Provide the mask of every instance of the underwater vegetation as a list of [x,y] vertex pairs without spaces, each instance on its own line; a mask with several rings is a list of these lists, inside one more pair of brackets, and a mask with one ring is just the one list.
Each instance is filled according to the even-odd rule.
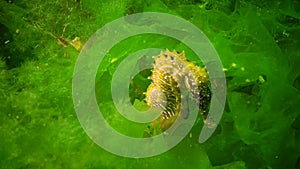
[[[210,168],[218,169],[225,168],[239,169],[244,168],[300,169],[300,109],[299,105],[300,95],[300,2],[296,0],[268,0],[264,1],[252,0],[123,0],[30,0],[0,0],[0,139],[0,168],[6,169],[45,168],[85,168],[89,169],[104,168]],[[72,100],[72,78],[74,66],[82,46],[94,32],[107,23],[123,16],[135,13],[148,11],[169,13],[184,18],[198,27],[206,34],[216,49],[223,64],[227,82],[227,101],[223,116],[217,129],[211,138],[203,144],[199,144],[197,139],[203,122],[201,117],[187,136],[176,146],[169,151],[151,158],[135,159],[119,157],[104,150],[94,143],[86,134],[78,121]],[[185,51],[186,58],[200,67],[204,66],[201,61],[184,43],[165,36],[146,34],[124,39],[109,51],[99,67],[96,79],[96,95],[99,106],[109,124],[122,133],[132,137],[142,137],[148,124],[132,123],[121,116],[114,106],[109,88],[113,74],[122,60],[135,51],[147,48],[155,48]],[[136,108],[142,110],[148,109],[144,94],[151,83],[151,70],[145,70],[136,75],[132,80],[129,87],[129,94],[131,101]]]

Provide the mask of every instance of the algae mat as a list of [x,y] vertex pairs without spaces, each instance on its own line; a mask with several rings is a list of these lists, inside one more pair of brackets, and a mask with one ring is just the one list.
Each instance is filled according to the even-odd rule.
[[[91,168],[251,168],[271,168],[275,169],[300,168],[300,110],[299,106],[300,94],[300,37],[300,2],[295,0],[282,1],[234,0],[185,0],[181,1],[159,0],[118,0],[114,1],[70,0],[31,0],[0,0],[0,35],[1,39],[0,54],[0,102],[0,136],[1,140],[0,151],[0,168]],[[198,137],[203,122],[201,118],[197,119],[195,124],[182,141],[170,150],[156,156],[145,158],[128,158],[115,155],[105,150],[92,141],[81,126],[76,114],[72,98],[72,84],[74,67],[81,50],[88,40],[98,29],[119,18],[140,12],[163,12],[185,19],[204,32],[218,53],[226,76],[227,86],[226,103],[222,118],[214,133],[206,142],[199,144]],[[113,103],[112,94],[110,88],[113,75],[120,64],[128,55],[143,49],[154,48],[184,51],[187,59],[199,66],[203,66],[202,62],[190,48],[178,40],[163,35],[145,34],[128,38],[117,44],[106,53],[102,63],[98,68],[95,80],[95,92],[97,101],[105,119],[114,129],[130,137],[142,137],[149,124],[128,122],[121,116]],[[138,74],[131,80],[128,91],[131,103],[139,110],[145,110],[149,108],[145,102],[145,93],[151,82],[151,71],[147,69]]]

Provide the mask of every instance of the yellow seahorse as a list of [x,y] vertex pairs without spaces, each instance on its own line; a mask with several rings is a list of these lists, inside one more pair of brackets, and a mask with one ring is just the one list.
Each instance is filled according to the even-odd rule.
[[184,114],[180,114],[180,107],[181,103],[182,93],[180,93],[180,85],[184,85],[188,92],[190,92],[193,99],[199,107],[201,113],[203,117],[205,123],[211,98],[211,94],[209,78],[205,68],[199,67],[195,64],[187,60],[184,52],[179,52],[166,50],[159,55],[154,58],[154,63],[151,78],[152,82],[149,86],[146,92],[146,100],[147,104],[151,107],[161,108],[163,110],[161,113],[161,118],[156,119],[149,125],[147,130],[144,135],[147,137],[160,132],[167,130],[173,123],[176,120],[177,116],[182,115],[185,119],[188,115],[188,111]]

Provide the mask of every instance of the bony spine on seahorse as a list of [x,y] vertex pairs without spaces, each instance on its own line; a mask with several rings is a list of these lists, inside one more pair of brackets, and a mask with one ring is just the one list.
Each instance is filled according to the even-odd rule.
[[210,82],[209,79],[208,74],[205,69],[206,68],[199,67],[194,63],[187,60],[184,52],[180,53],[180,52],[166,50],[165,52],[161,52],[158,56],[154,57],[154,63],[151,78],[152,82],[149,86],[146,92],[146,102],[150,107],[159,108],[163,110],[161,113],[161,118],[157,119],[151,123],[148,129],[149,135],[153,134],[151,130],[154,130],[158,128],[162,131],[166,130],[171,126],[178,116],[188,117],[188,112],[185,112],[185,114],[180,114],[182,94],[184,94],[179,91],[183,84],[184,86],[191,95],[192,99],[198,105],[204,121],[204,123],[209,123],[207,116],[211,98]]

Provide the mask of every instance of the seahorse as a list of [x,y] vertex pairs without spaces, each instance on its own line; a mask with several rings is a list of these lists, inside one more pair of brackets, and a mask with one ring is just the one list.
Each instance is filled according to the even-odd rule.
[[146,99],[147,104],[151,107],[158,108],[162,108],[161,117],[153,121],[148,127],[148,131],[146,131],[146,136],[150,136],[156,133],[154,130],[158,129],[164,131],[168,129],[173,123],[179,115],[183,116],[184,118],[188,117],[188,112],[185,112],[185,114],[180,114],[180,111],[183,93],[179,92],[183,84],[187,91],[191,93],[192,100],[198,105],[203,118],[205,124],[206,121],[212,93],[211,94],[209,76],[204,67],[199,67],[194,63],[187,60],[184,52],[171,51],[167,50],[162,52],[157,56],[154,57],[154,62],[153,67],[152,74],[150,78],[152,82],[147,89],[146,94]]

